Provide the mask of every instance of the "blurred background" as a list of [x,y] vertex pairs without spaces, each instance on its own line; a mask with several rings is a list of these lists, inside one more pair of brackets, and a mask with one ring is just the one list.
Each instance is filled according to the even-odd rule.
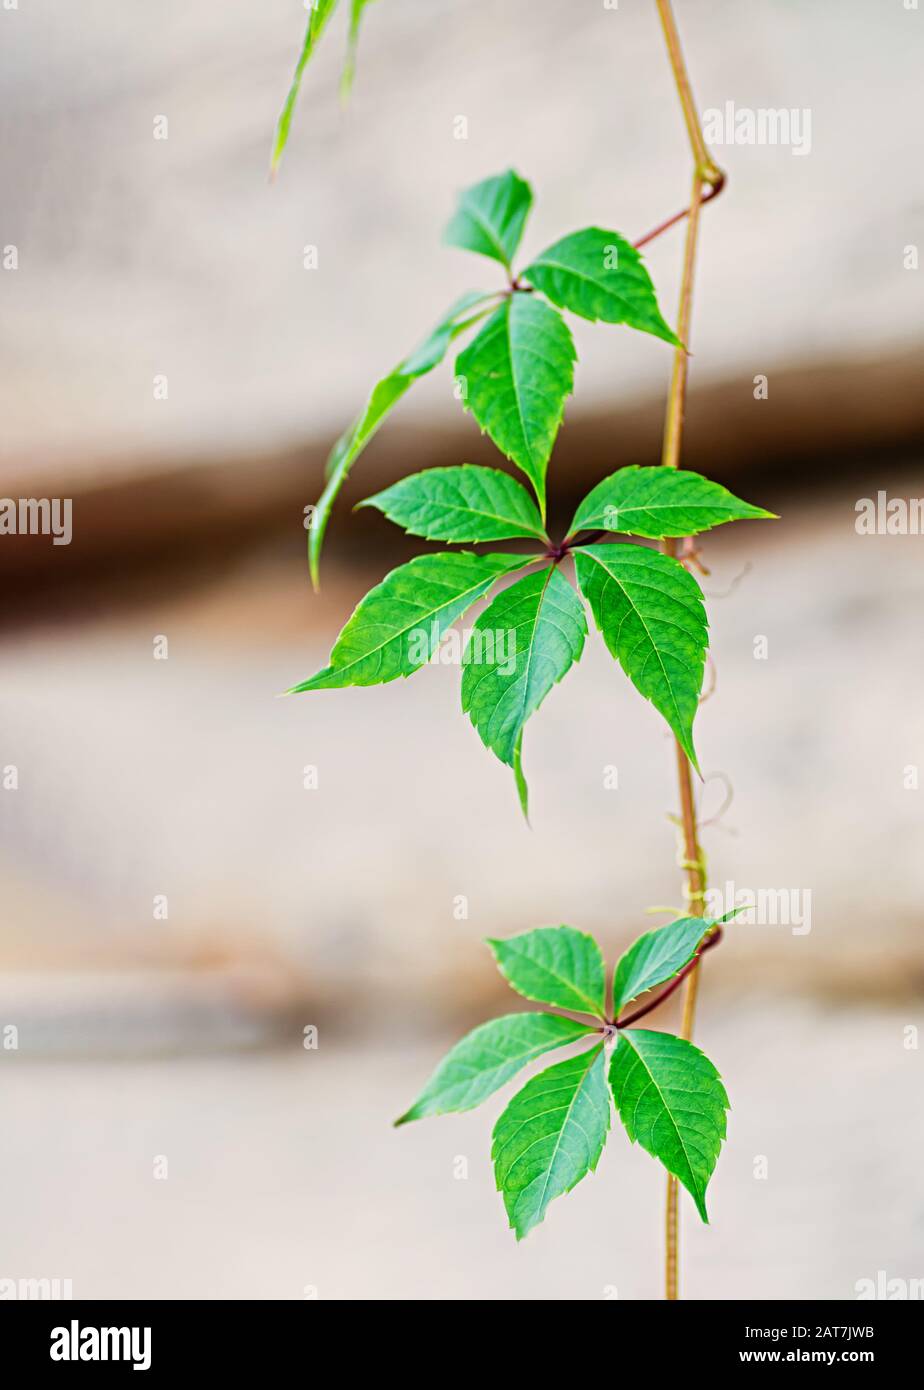
[[[417,342],[461,290],[498,284],[499,268],[439,243],[458,189],[512,165],[535,186],[525,253],[591,222],[637,237],[685,204],[690,159],[652,2],[383,0],[368,6],[352,103],[337,99],[346,16],[335,16],[309,72],[278,181],[267,181],[270,140],[305,22],[297,0],[163,0],[155,9],[108,0],[32,0],[2,10],[0,492],[73,499],[73,543],[0,535],[0,1192],[0,1280],[70,1279],[75,1297],[588,1299],[661,1294],[662,1170],[615,1131],[599,1168],[517,1248],[489,1168],[490,1130],[508,1092],[469,1115],[391,1130],[447,1045],[489,1013],[511,1008],[482,938],[564,921],[598,935],[610,957],[680,904],[672,749],[660,719],[634,693],[595,637],[526,734],[533,826],[522,823],[511,780],[458,711],[458,669],[436,665],[397,685],[278,700],[277,693],[316,671],[357,598],[392,565],[425,548],[352,503],[417,467],[498,459],[452,397],[450,365],[417,384],[358,464],[329,529],[320,596],[308,585],[302,510],[318,498],[324,455],[373,382]],[[811,147],[715,146],[730,184],[703,214],[685,460],[783,519],[715,532],[703,542],[715,685],[698,718],[703,836],[713,885],[777,893],[802,920],[736,924],[704,967],[697,1038],[723,1072],[734,1106],[704,1229],[683,1200],[683,1291],[692,1298],[855,1298],[858,1279],[924,1277],[921,1080],[924,908],[921,534],[857,534],[860,499],[921,497],[924,436],[920,94],[924,14],[896,0],[677,0],[698,106],[810,110]],[[599,477],[625,464],[657,462],[671,352],[653,337],[576,322],[580,365],[549,475],[554,526]],[[677,227],[645,251],[666,317],[674,321],[683,237]]]

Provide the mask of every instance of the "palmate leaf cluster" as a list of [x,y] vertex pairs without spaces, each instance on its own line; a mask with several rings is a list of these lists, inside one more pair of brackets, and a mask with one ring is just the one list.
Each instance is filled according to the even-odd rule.
[[[619,234],[590,227],[559,240],[514,276],[513,261],[533,199],[528,183],[509,171],[465,190],[446,233],[448,242],[502,263],[510,282],[491,307],[477,291],[456,302],[421,346],[375,386],[363,411],[331,451],[327,481],[307,540],[314,577],[331,507],[347,474],[382,421],[418,377],[435,367],[460,333],[482,325],[455,362],[467,409],[528,482],[529,488],[501,469],[462,464],[414,473],[364,501],[416,537],[458,546],[525,540],[538,548],[531,555],[461,550],[424,554],[392,571],[362,599],[337,639],[325,668],[293,688],[293,693],[381,683],[412,674],[433,659],[446,632],[479,599],[491,598],[475,621],[464,655],[460,702],[485,745],[513,770],[523,810],[527,810],[527,786],[522,768],[522,736],[526,722],[585,649],[587,604],[607,646],[636,688],[659,711],[696,767],[692,728],[703,680],[708,627],[699,584],[680,562],[649,546],[594,539],[612,533],[651,540],[692,535],[731,521],[771,516],[696,473],[660,467],[626,467],[602,479],[582,501],[557,553],[546,531],[546,470],[573,378],[574,344],[561,310],[631,326],[675,344],[640,256]],[[560,570],[564,552],[573,557],[577,590]]]
[[[608,649],[637,689],[662,715],[695,766],[692,728],[702,685],[708,631],[702,593],[694,576],[679,561],[648,546],[603,539],[611,534],[650,540],[689,536],[728,522],[771,516],[695,472],[657,467],[623,467],[598,483],[578,506],[564,543],[554,548],[546,531],[546,475],[551,452],[573,382],[574,344],[562,310],[639,329],[676,345],[676,337],[661,316],[652,284],[637,252],[617,233],[590,227],[559,240],[515,274],[512,265],[533,199],[528,183],[510,170],[464,192],[446,233],[449,242],[501,263],[509,276],[506,289],[492,296],[473,291],[455,304],[420,347],[375,386],[363,411],[330,453],[327,482],[308,536],[313,577],[331,508],[347,474],[384,418],[415,380],[440,363],[459,334],[478,328],[454,365],[465,406],[529,485],[496,468],[466,464],[428,469],[403,479],[364,501],[413,536],[460,547],[516,540],[534,545],[532,555],[462,550],[425,554],[394,570],[362,599],[334,645],[326,668],[292,688],[295,692],[384,683],[410,674],[433,659],[447,630],[480,599],[491,600],[475,620],[463,658],[462,706],[486,746],[514,772],[524,812],[528,801],[521,756],[524,726],[548,694],[581,656],[587,632],[585,601]],[[577,590],[560,568],[565,553],[573,557]]]
[[[501,972],[512,988],[529,1000],[589,1016],[591,1023],[545,1011],[513,1013],[489,1021],[469,1033],[444,1058],[398,1125],[426,1117],[473,1109],[510,1081],[522,1068],[553,1049],[591,1043],[532,1077],[513,1097],[494,1126],[492,1152],[497,1187],[503,1198],[509,1222],[519,1240],[543,1219],[550,1202],[595,1170],[611,1127],[611,1100],[629,1138],[657,1159],[689,1191],[704,1222],[707,1218],[705,1194],[725,1136],[728,1099],[717,1069],[695,1045],[672,1034],[619,1025],[619,1016],[634,999],[677,976],[695,958],[704,938],[717,924],[697,917],[686,917],[642,935],[617,962],[608,1011],[604,959],[595,939],[568,926],[543,928],[489,943]],[[607,1061],[608,1044],[616,1037]]]

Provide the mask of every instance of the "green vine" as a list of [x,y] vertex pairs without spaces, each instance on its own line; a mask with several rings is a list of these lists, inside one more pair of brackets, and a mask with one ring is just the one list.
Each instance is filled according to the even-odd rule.
[[[426,339],[375,385],[362,411],[330,451],[324,489],[309,526],[309,565],[316,586],[323,542],[337,495],[369,440],[414,382],[437,367],[462,335],[472,335],[454,362],[455,395],[527,484],[503,469],[463,463],[414,473],[362,502],[414,536],[451,547],[422,554],[393,570],[360,601],[333,646],[327,665],[288,693],[388,683],[434,661],[455,625],[474,604],[488,599],[468,631],[461,659],[461,705],[485,746],[512,771],[524,816],[529,808],[522,747],[526,723],[581,656],[588,632],[585,603],[606,646],[628,679],[666,722],[676,741],[680,798],[681,865],[691,914],[639,937],[617,963],[610,987],[598,943],[570,926],[546,927],[490,944],[502,973],[517,993],[565,1013],[517,1012],[479,1026],[451,1049],[399,1123],[478,1106],[529,1063],[555,1048],[593,1043],[537,1074],[516,1093],[495,1125],[492,1151],[497,1185],[518,1240],[543,1219],[550,1202],[595,1169],[610,1127],[610,1096],[629,1137],[662,1163],[668,1172],[667,1292],[677,1296],[676,1183],[688,1189],[704,1222],[706,1190],[725,1136],[728,1100],[717,1069],[690,1040],[698,959],[721,940],[723,921],[704,918],[705,862],[697,833],[690,769],[700,772],[692,730],[702,691],[708,632],[704,598],[693,572],[693,538],[721,524],[773,516],[697,473],[679,469],[693,268],[700,209],[725,183],[704,146],[668,0],[657,0],[694,157],[692,204],[634,244],[616,231],[591,226],[566,234],[518,269],[513,268],[534,199],[529,184],[511,169],[464,191],[444,237],[449,244],[493,261],[505,271],[502,285],[466,294],[443,315]],[[553,541],[545,523],[549,466],[578,357],[566,314],[649,333],[675,349],[661,465],[624,467],[601,479],[580,503],[563,537]],[[665,321],[639,248],[686,217],[688,225],[677,330]],[[337,1],[318,0],[277,132],[274,167],[284,147],[304,66]],[[681,1037],[634,1026],[685,981],[687,996]],[[353,0],[351,52],[365,4]]]

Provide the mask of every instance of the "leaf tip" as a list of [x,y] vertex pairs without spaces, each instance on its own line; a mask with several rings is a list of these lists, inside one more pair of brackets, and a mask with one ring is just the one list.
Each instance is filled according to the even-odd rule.
[[744,910],[743,905],[734,907],[721,916],[713,920],[712,925],[721,925],[732,921],[735,916]]
[[529,807],[529,797],[528,786],[522,766],[522,729],[514,748],[513,768],[516,787],[520,806],[526,825],[530,828]]
[[700,780],[704,780],[692,736],[692,719],[690,724],[678,737],[678,742]]
[[[537,1223],[535,1220],[522,1222],[515,1210],[511,1213],[508,1213],[508,1228],[514,1233],[517,1246],[524,1240]],[[506,1197],[505,1189],[498,1187],[498,1191]]]

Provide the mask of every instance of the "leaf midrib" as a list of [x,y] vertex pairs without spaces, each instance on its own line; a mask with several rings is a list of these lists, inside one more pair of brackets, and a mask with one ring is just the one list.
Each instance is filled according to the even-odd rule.
[[682,726],[683,722],[673,684],[667,672],[659,650],[642,613],[627,592],[624,584],[612,574],[603,562],[587,548],[578,548],[578,553],[583,554],[596,562],[611,581],[616,584],[630,608],[637,616],[644,629],[647,638],[667,686],[678,723]]
[[487,520],[499,522],[507,526],[518,526],[523,528],[520,534],[524,537],[535,537],[539,539],[545,539],[545,533],[540,529],[535,528],[529,523],[510,516],[505,516],[499,513],[482,511],[478,508],[451,502],[446,502],[438,500],[424,500],[417,503],[417,507],[440,507],[447,511],[458,512],[468,515],[481,517]]
[[521,401],[520,385],[515,370],[512,336],[513,296],[508,301],[505,317],[505,336],[510,376],[520,429],[531,470],[536,468],[531,441],[528,434]]
[[[656,958],[650,950],[645,958],[640,958],[643,970],[647,973],[642,975],[638,984],[632,986],[632,976],[627,976],[628,984],[623,985],[623,996],[618,1005],[614,1004],[614,1008],[617,1012],[649,990],[674,978],[698,952],[700,944],[699,939],[689,956],[685,956],[670,974],[653,979],[649,984],[645,980],[652,975],[657,976],[672,959],[682,955],[675,945],[663,951]],[[625,998],[625,989],[631,987],[634,992]],[[705,935],[707,929],[705,922],[701,933]],[[617,976],[620,967],[617,963]]]
[[[736,509],[733,505],[722,507],[711,503],[683,502],[636,504],[628,506],[616,502],[605,504],[599,514],[595,513],[579,523],[580,527],[589,529],[591,525],[595,526],[601,523],[609,506],[619,511],[620,517],[629,514],[704,510],[712,513],[721,512],[735,513]],[[750,519],[745,516],[739,519]]]
[[[539,1206],[543,1212],[546,1204],[546,1195],[554,1166],[557,1159],[565,1129],[580,1095],[601,1055],[601,1049],[598,1044],[596,1048],[588,1050],[588,1059],[592,1058],[575,1088],[572,1099],[556,1137],[554,1150],[546,1167]],[[588,1150],[588,1159],[590,1152],[590,1146],[589,1137],[580,1125],[584,1134]]]
[[[690,1177],[702,1199],[703,1193],[692,1164],[688,1150],[675,1119],[662,1090],[655,1079],[643,1055],[631,1040],[631,1030],[627,1030],[622,1035],[628,1045],[632,1046],[633,1053],[655,1090],[660,1100],[684,1155]],[[637,1097],[635,1107],[636,1115],[642,1097]],[[638,1128],[633,1114],[633,1127],[638,1134]]]
[[[415,627],[437,615],[455,602],[465,599],[470,594],[484,585],[488,585],[511,571],[504,569],[491,576],[485,576],[467,589],[459,592],[443,603],[432,608],[410,620],[405,627],[396,630],[377,645],[343,666],[338,665],[332,668],[339,674],[347,672],[354,666],[380,653],[392,643],[399,640]],[[397,603],[410,601],[397,595],[388,597],[388,601]],[[523,563],[527,565],[532,557],[523,557]]]
[[[602,1017],[600,1007],[576,985],[551,967],[541,962],[537,962],[535,958],[522,951],[517,950],[510,941],[506,944],[513,954],[542,970],[554,980],[563,985],[577,997],[592,1005],[589,1011],[592,1016],[596,1018]],[[569,1007],[560,1004],[555,1007]],[[535,1002],[552,1002],[538,1000]]]
[[[572,276],[576,279],[601,291],[621,305],[625,305],[631,309],[632,305],[630,300],[626,296],[611,288],[605,281],[596,279],[590,274],[573,266],[541,256],[529,269],[537,267],[560,271]],[[525,271],[523,275],[528,275],[529,271]],[[615,273],[620,274],[618,268]]]
[[523,673],[519,706],[520,715],[518,727],[522,728],[525,723],[530,681],[535,651],[537,634],[543,607],[553,575],[555,571],[550,567],[546,573],[546,579],[539,593],[532,625],[531,635],[528,647],[526,665]]
[[464,208],[467,213],[486,236],[489,242],[493,244],[495,248],[499,253],[503,265],[509,269],[510,262],[503,245],[494,231],[492,226],[484,217],[477,205],[467,203]]

